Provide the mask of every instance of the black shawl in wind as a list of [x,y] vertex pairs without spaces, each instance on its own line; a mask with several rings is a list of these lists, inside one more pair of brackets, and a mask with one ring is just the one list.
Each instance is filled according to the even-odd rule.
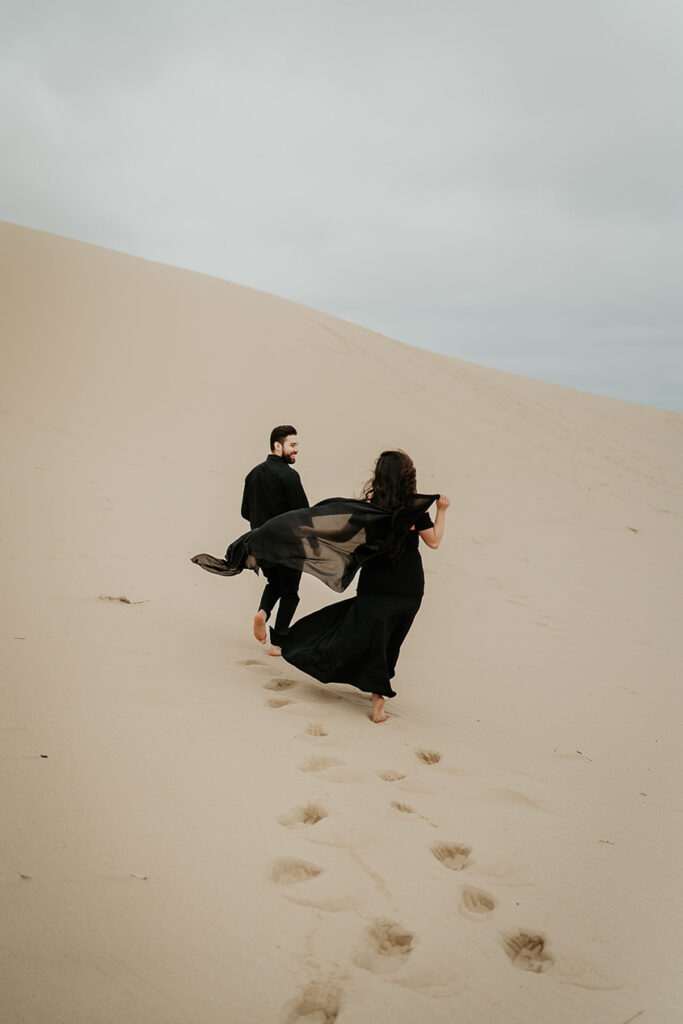
[[273,518],[259,528],[245,533],[229,546],[224,559],[205,554],[197,554],[191,560],[209,572],[229,576],[236,575],[246,568],[258,571],[259,567],[284,566],[316,576],[334,591],[341,592],[346,589],[363,563],[375,556],[389,553],[397,548],[420,516],[439,496],[414,494],[405,505],[394,511],[388,511],[365,501],[341,498],[327,499],[309,508],[290,511]]

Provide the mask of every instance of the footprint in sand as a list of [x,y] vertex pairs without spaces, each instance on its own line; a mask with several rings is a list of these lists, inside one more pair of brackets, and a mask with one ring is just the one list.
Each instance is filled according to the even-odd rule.
[[296,686],[296,681],[294,680],[282,677],[277,677],[264,684],[264,688],[271,691],[282,692]]
[[311,802],[303,806],[299,806],[288,812],[282,815],[277,819],[279,823],[285,827],[292,829],[297,829],[308,826],[313,826],[328,816],[323,807],[316,803]]
[[380,974],[393,972],[403,966],[414,949],[415,935],[398,924],[387,919],[376,919],[365,932],[353,959],[355,965],[371,972]]
[[472,920],[482,920],[490,916],[495,908],[497,902],[493,896],[483,890],[468,886],[464,886],[461,893],[460,913]]
[[340,783],[355,783],[363,781],[364,776],[362,771],[348,766],[342,759],[321,757],[311,757],[305,762],[298,766],[299,771],[317,774],[325,772],[325,781]]
[[343,700],[342,695],[328,690],[323,687],[315,688],[309,685],[306,689],[306,697],[309,702],[323,704],[338,703]]
[[[251,658],[246,659],[238,660],[233,664],[240,666],[247,667],[251,673],[263,676],[272,676],[273,667],[262,660]],[[267,659],[270,661],[273,659]]]
[[536,973],[542,973],[552,966],[554,962],[554,957],[545,950],[546,940],[542,935],[519,932],[516,936],[503,936],[503,946],[508,957],[514,966],[519,969]]
[[281,1024],[335,1024],[341,1008],[340,997],[340,987],[335,983],[327,983],[313,982],[305,988],[301,994],[289,1002],[283,1009],[280,1019]]
[[385,769],[383,770],[378,770],[377,774],[382,781],[392,782],[401,780],[406,777],[404,774],[392,769]]
[[411,805],[397,801],[393,801],[390,805],[392,809],[397,811],[401,814],[407,816],[414,816],[418,819],[427,823],[433,828],[439,827],[427,817],[424,815],[418,813]]
[[269,874],[270,879],[280,885],[289,886],[308,881],[315,878],[323,872],[322,868],[315,864],[291,857],[282,857],[272,863]]
[[320,865],[292,857],[281,857],[271,863],[266,876],[281,888],[283,897],[296,904],[330,912],[336,912],[353,910],[367,899],[367,890],[355,882],[341,875],[326,872]]
[[382,769],[376,771],[376,775],[383,781],[391,783],[401,783],[396,788],[413,793],[429,794],[434,792],[433,787],[422,778],[418,778],[411,774],[410,776],[403,772],[393,769]]
[[434,857],[446,868],[453,871],[464,870],[470,863],[471,848],[463,845],[451,843],[439,843],[431,845],[430,849]]
[[417,749],[415,752],[417,758],[426,765],[434,765],[439,763],[443,755],[437,751],[421,749]]
[[324,737],[328,735],[328,734],[322,722],[316,721],[311,721],[306,727],[304,731],[304,736],[313,738]]
[[306,762],[299,766],[299,770],[303,772],[318,773],[333,767],[341,766],[346,763],[339,759],[320,756],[310,757]]
[[274,697],[267,700],[267,706],[277,709],[290,705],[298,703],[286,697]]

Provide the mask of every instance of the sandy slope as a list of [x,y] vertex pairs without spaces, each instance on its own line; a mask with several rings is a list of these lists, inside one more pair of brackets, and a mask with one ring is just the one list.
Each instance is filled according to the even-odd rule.
[[[419,351],[309,309],[228,283],[4,224],[0,230],[3,333],[0,402],[2,430],[2,830],[0,946],[4,1017],[10,1024],[158,1024],[427,1022],[672,1024],[683,1016],[680,984],[681,740],[681,555],[683,416],[591,396]],[[206,576],[188,561],[199,549],[219,553],[244,528],[238,514],[242,476],[262,456],[271,425],[292,420],[300,430],[300,470],[311,499],[356,492],[383,446],[403,446],[417,461],[421,490],[444,490],[453,500],[446,540],[438,552],[424,551],[428,595],[402,655],[389,724],[372,726],[363,696],[346,686],[323,687],[263,653],[248,632],[260,581]],[[303,612],[334,598],[313,580],[304,581]]]

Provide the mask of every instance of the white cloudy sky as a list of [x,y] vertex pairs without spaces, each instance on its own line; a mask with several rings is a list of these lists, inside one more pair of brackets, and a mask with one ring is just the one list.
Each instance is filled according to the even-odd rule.
[[408,342],[502,368],[644,403],[683,410],[683,200],[683,3],[675,0],[220,0],[4,0],[0,8],[0,218],[235,280],[337,314]]

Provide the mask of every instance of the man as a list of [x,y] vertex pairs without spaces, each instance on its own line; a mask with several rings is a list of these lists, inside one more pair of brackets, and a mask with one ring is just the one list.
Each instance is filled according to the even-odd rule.
[[[274,428],[270,437],[271,454],[245,477],[241,516],[249,521],[251,529],[256,529],[272,518],[285,512],[308,507],[309,503],[296,470],[292,468],[298,453],[297,430],[291,425],[281,425]],[[254,637],[264,645],[267,640],[266,624],[275,605],[279,602],[273,633],[286,633],[299,601],[298,590],[302,572],[281,566],[261,567],[268,581],[253,621]],[[273,643],[269,651],[271,656],[280,656],[280,647]]]

